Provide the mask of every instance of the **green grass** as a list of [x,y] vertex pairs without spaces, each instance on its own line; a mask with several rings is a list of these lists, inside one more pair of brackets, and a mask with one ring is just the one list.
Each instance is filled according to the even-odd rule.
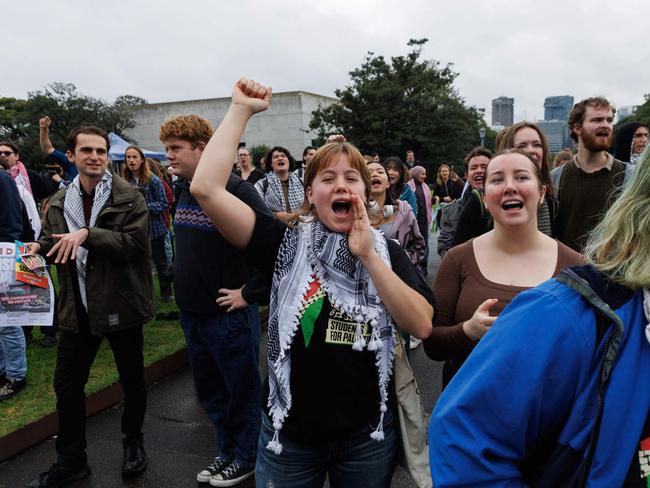
[[[55,411],[55,395],[53,387],[53,378],[56,361],[56,347],[46,348],[39,345],[41,337],[39,331],[34,328],[34,340],[27,350],[27,387],[15,397],[0,403],[0,438]],[[155,319],[144,326],[144,359],[147,366],[182,349],[185,344],[183,334],[178,321],[160,321]],[[114,360],[108,342],[104,339],[93,365],[85,391],[88,396],[117,381],[118,376]],[[175,304],[159,302],[157,308],[157,312],[166,312],[176,308]],[[156,283],[156,296],[159,297],[157,280],[153,279]]]

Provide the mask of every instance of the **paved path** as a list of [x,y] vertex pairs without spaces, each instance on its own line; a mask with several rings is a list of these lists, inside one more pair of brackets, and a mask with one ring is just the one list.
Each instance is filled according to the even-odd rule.
[[[149,469],[140,477],[123,483],[120,474],[122,452],[120,426],[121,404],[87,420],[88,456],[93,474],[88,478],[68,486],[75,488],[150,487],[204,487],[209,485],[195,482],[195,474],[214,457],[214,432],[196,399],[189,367],[178,373],[151,387],[148,392],[148,405],[144,429],[146,450],[150,459]],[[14,488],[24,486],[55,460],[54,440],[50,439],[26,451],[20,455],[0,465],[0,488]],[[441,385],[441,364],[428,360],[420,347],[412,352],[412,364],[419,383],[425,409],[430,412],[439,394]],[[415,486],[406,473],[399,467],[393,478],[392,487],[411,488]],[[439,263],[438,255],[434,252],[430,256],[428,282],[432,281]],[[265,335],[262,346],[262,375],[266,375]],[[245,488],[255,487],[252,479],[238,486]]]

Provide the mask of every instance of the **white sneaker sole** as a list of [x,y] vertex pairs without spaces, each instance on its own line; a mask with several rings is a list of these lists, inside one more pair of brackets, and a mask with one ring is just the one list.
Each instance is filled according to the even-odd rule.
[[254,475],[254,470],[246,474],[234,479],[228,480],[216,479],[217,475],[213,476],[210,480],[210,485],[214,487],[229,487],[234,486],[249,478]]

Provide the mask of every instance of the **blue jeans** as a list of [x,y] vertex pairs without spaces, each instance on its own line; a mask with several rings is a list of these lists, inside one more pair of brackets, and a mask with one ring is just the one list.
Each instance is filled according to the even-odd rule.
[[26,351],[26,343],[24,334],[21,327],[17,326],[12,326],[8,327],[0,327],[0,374],[5,373],[8,379],[17,380],[23,379],[26,375],[27,368]]
[[221,314],[197,314],[180,310],[180,320],[185,336],[197,394],[203,408],[215,428],[218,447],[221,456],[235,459],[248,467],[254,466],[256,459],[256,445],[259,434],[261,413],[260,404],[261,387],[258,366],[259,359],[260,321],[256,304],[243,309]]
[[378,421],[359,428],[345,438],[333,443],[309,444],[294,442],[280,431],[279,440],[283,447],[281,454],[277,455],[266,448],[274,433],[272,422],[264,413],[259,441],[255,476],[257,488],[321,488],[328,474],[331,488],[382,488],[390,486],[396,460],[397,435],[393,419],[394,415],[390,409],[384,416],[384,440],[377,441],[370,438],[370,434],[376,427]]

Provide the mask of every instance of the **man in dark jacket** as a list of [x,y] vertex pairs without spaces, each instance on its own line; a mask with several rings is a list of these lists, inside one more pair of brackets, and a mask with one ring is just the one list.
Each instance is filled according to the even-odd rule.
[[146,467],[147,459],[143,449],[142,427],[146,404],[142,326],[153,316],[153,296],[148,229],[148,213],[145,199],[136,188],[107,171],[109,142],[105,132],[95,127],[79,127],[71,132],[67,141],[67,155],[80,172],[69,187],[57,193],[51,200],[40,239],[30,245],[30,252],[42,254],[56,263],[60,289],[58,308],[61,336],[58,350],[54,381],[59,422],[59,432],[56,442],[58,461],[29,486],[38,487],[61,486],[70,481],[83,478],[89,475],[86,453],[84,388],[101,341],[105,336],[112,349],[125,397],[122,421],[124,456],[122,474],[126,477],[141,473]]

